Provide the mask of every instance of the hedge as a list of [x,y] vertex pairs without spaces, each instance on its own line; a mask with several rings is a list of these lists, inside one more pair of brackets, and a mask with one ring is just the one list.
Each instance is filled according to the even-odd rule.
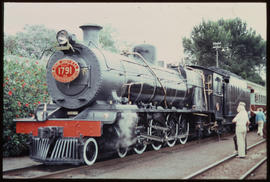
[[48,101],[49,98],[47,90],[46,77],[46,60],[34,60],[26,58],[15,56],[10,55],[8,56],[4,56],[3,92],[3,157],[25,155],[28,153],[27,140],[27,135],[23,134],[16,134],[16,124],[12,119],[18,118],[33,117],[35,108],[40,104]]

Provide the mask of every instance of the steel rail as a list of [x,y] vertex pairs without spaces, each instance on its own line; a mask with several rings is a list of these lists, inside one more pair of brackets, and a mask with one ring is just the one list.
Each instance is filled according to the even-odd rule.
[[[49,178],[54,177],[58,175],[63,175],[63,174],[79,170],[84,169],[91,167],[93,166],[80,166],[80,167],[72,169],[70,169],[59,171],[53,173],[37,176],[34,178]],[[259,142],[249,146],[247,149],[249,149],[256,146],[256,145],[260,145],[259,144],[264,142],[266,140],[263,140]],[[231,155],[234,157],[236,154]],[[167,148],[170,149],[172,148]]]
[[38,165],[33,165],[20,168],[10,169],[6,170],[2,172],[2,176],[7,175],[7,176],[13,173],[16,173],[22,171],[30,170],[30,169],[38,167],[44,165],[42,164],[36,164]]
[[[33,178],[40,179],[49,178],[54,177],[58,175],[63,175],[63,174],[72,172],[83,169],[91,168],[94,166],[80,166],[76,168],[66,169],[67,170],[58,171],[48,174],[36,176]],[[197,140],[192,141],[194,142],[190,142],[184,145],[178,145],[179,148],[183,148],[188,147],[195,145],[197,145]],[[213,140],[216,138],[214,137],[210,137],[208,138],[202,139],[202,141],[208,142]],[[164,151],[172,150],[174,148],[166,147],[168,148],[163,148]],[[232,134],[225,134],[229,136]],[[102,164],[100,163],[99,163],[100,165]]]
[[[28,171],[34,170],[38,167],[40,167],[44,165],[45,164],[35,164],[37,165],[33,165],[20,168],[10,169],[6,170],[2,172],[2,177],[6,178],[7,179],[15,177],[13,174],[15,173],[20,175],[23,174]],[[27,179],[36,178],[44,178],[48,177],[63,173],[67,173],[72,171],[78,169],[78,170],[90,167],[92,166],[82,166],[72,167],[67,169],[56,171],[48,174],[44,174],[34,175],[26,178],[29,178]],[[176,145],[179,146],[177,147],[182,149],[183,148],[192,146],[197,144],[198,141],[196,140],[188,142],[184,145]],[[209,137],[201,140],[201,141],[207,142],[211,141],[215,139],[215,137]],[[173,149],[168,147],[169,148],[164,148],[165,151]],[[16,178],[20,179],[21,176],[18,176],[17,174]],[[226,136],[230,136],[232,134],[226,134]]]
[[254,171],[260,166],[267,160],[267,157],[264,158],[255,165],[248,171],[238,179],[242,180],[246,178],[246,177]]
[[[15,178],[18,179],[25,178],[24,175],[25,174],[30,171],[35,170],[39,167],[46,167],[46,165],[42,164],[38,164],[40,165],[33,165],[21,168],[14,169],[8,170],[2,172],[2,177],[5,179]],[[57,170],[53,172],[44,171],[40,170],[37,172],[46,173],[44,174],[34,175],[26,177],[29,179],[39,178],[45,176],[53,174],[61,173],[61,172],[73,170],[78,167],[72,167],[70,168]],[[12,174],[16,174],[15,176]],[[85,166],[81,166],[83,167],[85,167]],[[54,167],[53,165],[52,167]]]
[[[62,175],[66,173],[72,172],[83,169],[91,168],[94,166],[90,166],[84,165],[86,166],[80,166],[76,168],[63,170],[61,171],[57,171],[49,174],[41,175],[33,177],[33,178],[38,179],[50,178],[54,177],[58,175]],[[178,147],[182,149],[183,148],[192,146],[197,145],[197,140],[195,140],[193,141],[188,143],[184,145],[178,145]],[[208,138],[202,139],[202,141],[208,142],[213,140],[216,138],[214,137],[210,137]],[[173,149],[174,148],[167,147],[162,149],[167,152],[168,151]],[[99,163],[101,166],[102,161],[101,163]],[[230,135],[232,134],[227,134]],[[115,160],[114,158],[113,160]],[[117,161],[117,158],[116,159]]]
[[[84,169],[93,166],[76,166],[78,167],[73,167],[61,170],[58,170],[50,173],[44,174],[34,175],[26,178],[48,178],[55,175],[71,172],[71,171]],[[37,165],[27,166],[28,167],[14,169],[3,171],[2,176],[3,177],[8,179],[14,177],[10,174],[14,173],[17,173],[21,171],[21,172],[25,171],[29,171],[32,169],[36,169],[36,167],[41,166],[44,164],[39,164],[41,165]],[[184,145],[179,145],[180,148],[187,147],[195,145],[198,141],[197,140],[188,143]],[[214,137],[209,137],[211,138],[202,139],[202,141],[208,142],[216,138]],[[166,150],[166,148],[165,149],[164,147],[165,151],[173,148],[169,148]],[[253,146],[253,145],[252,145],[248,147],[248,149]],[[21,178],[17,176],[16,178]],[[262,140],[261,142],[263,142]],[[253,144],[255,145],[257,144]]]
[[[185,177],[182,179],[190,179],[209,170],[214,167],[217,166],[222,163],[236,156],[238,154],[234,153],[236,154],[232,154],[212,164],[211,164],[208,166]],[[266,141],[265,139],[262,140],[254,144],[247,147],[247,151],[248,150]]]
[[33,177],[33,179],[38,179],[49,178],[49,177],[62,174],[72,172],[72,171],[84,169],[90,167],[86,165],[85,166],[81,166],[70,168],[63,170],[57,171],[47,174],[43,174],[36,176]]

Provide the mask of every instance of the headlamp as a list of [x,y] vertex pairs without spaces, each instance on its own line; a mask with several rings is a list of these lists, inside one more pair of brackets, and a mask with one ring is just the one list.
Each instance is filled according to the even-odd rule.
[[67,31],[66,30],[62,30],[58,32],[56,36],[57,42],[58,40],[59,45],[64,45],[69,42],[68,41],[69,36]]

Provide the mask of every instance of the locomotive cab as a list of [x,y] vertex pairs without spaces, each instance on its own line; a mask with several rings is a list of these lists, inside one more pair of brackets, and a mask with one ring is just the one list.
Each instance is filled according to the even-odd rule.
[[207,97],[208,106],[208,110],[215,113],[216,120],[222,121],[223,124],[231,124],[232,119],[237,113],[237,107],[239,102],[245,102],[247,111],[249,110],[250,102],[250,94],[247,88],[247,83],[241,77],[230,72],[219,68],[214,67],[206,68],[198,66],[191,66],[192,68],[202,70],[205,78],[205,82],[204,84]]

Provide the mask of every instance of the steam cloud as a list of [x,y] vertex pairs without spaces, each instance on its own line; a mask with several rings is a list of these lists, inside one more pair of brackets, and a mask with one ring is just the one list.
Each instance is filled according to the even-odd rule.
[[135,143],[136,141],[135,132],[135,128],[137,124],[138,120],[138,117],[136,113],[122,113],[121,118],[119,121],[120,136],[119,139],[118,144],[123,147],[127,147]]

